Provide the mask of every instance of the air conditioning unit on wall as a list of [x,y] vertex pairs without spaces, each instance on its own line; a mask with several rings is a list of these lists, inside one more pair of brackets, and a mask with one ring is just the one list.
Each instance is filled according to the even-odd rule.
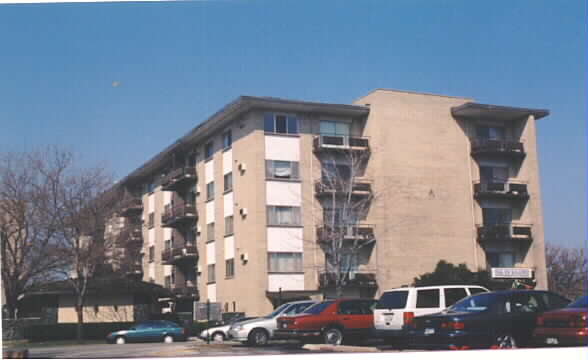
[[247,168],[246,164],[244,163],[239,163],[238,166],[238,170],[241,172],[245,172]]
[[247,208],[243,207],[245,208],[241,208],[239,211],[240,215],[243,217],[247,216],[248,212]]

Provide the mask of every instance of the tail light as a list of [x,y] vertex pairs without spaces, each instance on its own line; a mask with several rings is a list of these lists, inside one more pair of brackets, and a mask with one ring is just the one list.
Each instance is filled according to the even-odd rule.
[[570,324],[572,328],[586,328],[587,326],[587,314],[580,314],[573,317]]
[[543,316],[538,316],[536,320],[536,325],[539,326],[544,326],[545,320]]
[[404,312],[403,315],[403,322],[405,326],[412,326],[414,325],[413,321],[414,317],[414,312]]
[[186,328],[182,328],[182,333],[183,335],[187,335],[187,329]]
[[441,328],[442,328],[450,330],[462,330],[466,327],[465,326],[463,322],[455,321],[453,322],[445,322],[441,324]]

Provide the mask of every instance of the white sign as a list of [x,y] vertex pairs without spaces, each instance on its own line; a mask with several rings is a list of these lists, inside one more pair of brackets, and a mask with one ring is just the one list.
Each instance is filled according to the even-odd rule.
[[529,278],[529,279],[533,278],[533,270],[530,268],[492,268],[491,271],[492,278]]

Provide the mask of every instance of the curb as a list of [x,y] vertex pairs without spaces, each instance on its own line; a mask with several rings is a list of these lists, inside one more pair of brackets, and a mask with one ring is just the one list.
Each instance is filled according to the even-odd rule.
[[314,344],[306,344],[301,348],[310,351],[319,351],[342,352],[355,352],[359,353],[376,352],[380,352],[382,351],[374,347],[353,346],[341,345]]

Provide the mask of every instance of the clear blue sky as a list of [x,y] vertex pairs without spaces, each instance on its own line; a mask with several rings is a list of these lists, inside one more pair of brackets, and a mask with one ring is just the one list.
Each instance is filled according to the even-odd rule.
[[88,164],[105,163],[120,177],[126,175],[238,95],[272,96],[304,100],[348,103],[372,89],[380,87],[471,97],[479,102],[551,109],[552,115],[537,122],[546,240],[569,246],[586,246],[586,38],[584,1],[545,0],[509,1],[367,0],[360,1],[244,0],[240,1],[204,1],[169,3],[129,3],[0,5],[0,151],[26,151],[49,143],[70,147]]

